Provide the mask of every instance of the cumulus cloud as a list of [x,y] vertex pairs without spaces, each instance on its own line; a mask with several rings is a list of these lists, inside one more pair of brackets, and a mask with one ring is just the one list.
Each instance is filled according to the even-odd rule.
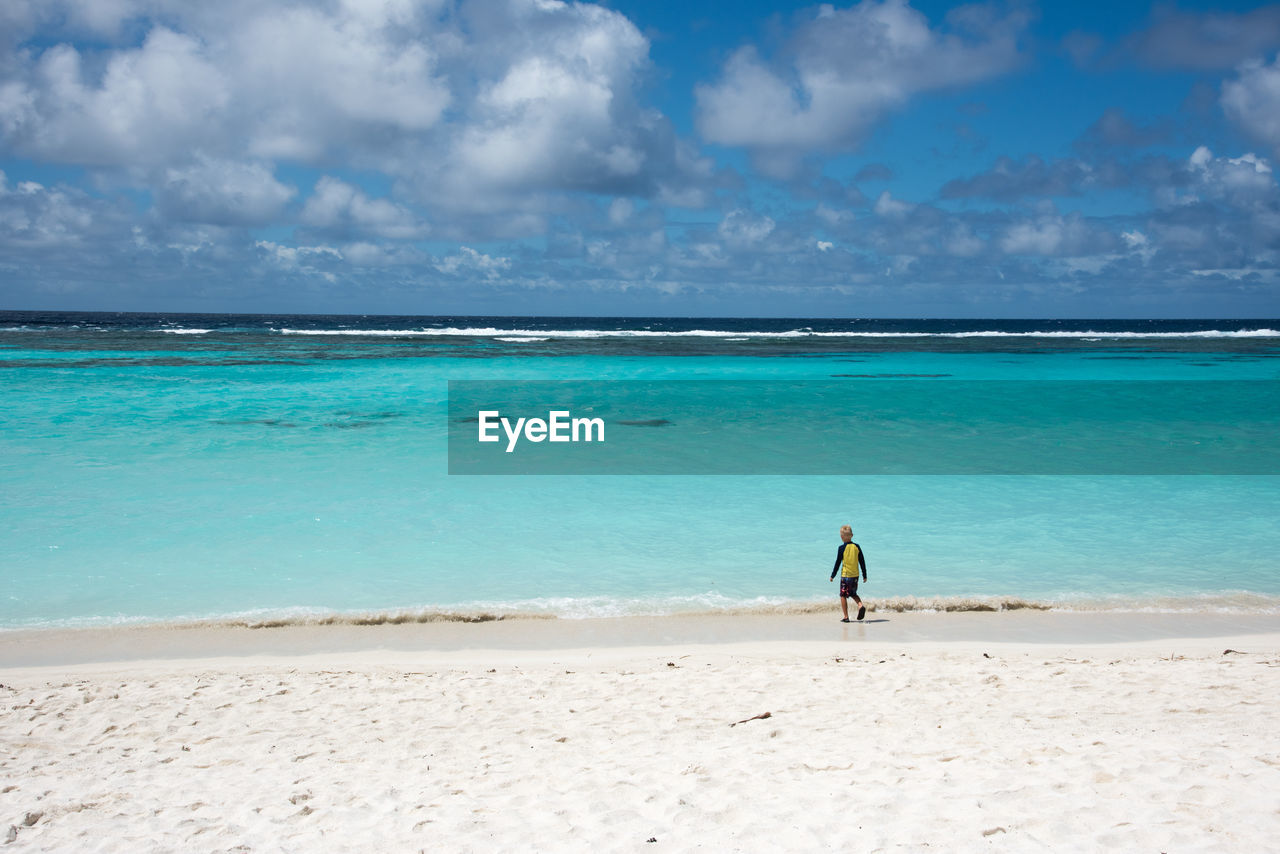
[[1200,146],[1193,153],[1188,161],[1191,172],[1196,180],[1195,189],[1205,197],[1225,201],[1236,206],[1246,206],[1274,196],[1277,188],[1276,181],[1270,163],[1250,152],[1236,158],[1215,157],[1208,147]]
[[[484,84],[474,105],[474,123],[465,130],[455,152],[457,160],[473,177],[501,186],[520,186],[558,181],[632,180],[641,171],[645,156],[642,142],[617,131],[615,124],[616,97],[627,98],[636,70],[647,61],[647,41],[624,16],[596,6],[550,7],[510,4],[513,28],[531,27],[528,38],[512,46],[517,50],[500,77]],[[560,166],[559,174],[548,167],[554,163]],[[502,39],[510,43],[514,32]]]
[[957,222],[953,226],[943,245],[946,253],[959,258],[969,258],[977,256],[986,250],[987,246],[986,242],[973,231],[971,226],[963,222]]
[[419,221],[409,209],[385,199],[370,198],[361,188],[329,176],[324,176],[317,183],[313,192],[304,205],[301,215],[302,223],[334,233],[371,235],[396,240],[409,240],[423,238],[429,231],[427,225]]
[[276,7],[236,28],[225,47],[245,89],[256,86],[264,93],[253,99],[258,107],[250,138],[250,153],[262,156],[315,160],[337,146],[377,152],[384,143],[433,128],[452,98],[445,81],[436,75],[436,34],[430,24],[398,34],[396,24],[424,24],[397,16],[397,4],[346,4],[334,12],[301,6]]
[[890,218],[900,218],[909,213],[914,205],[900,200],[894,199],[889,191],[885,190],[881,193],[873,207],[874,212],[881,217]]
[[[624,15],[598,5],[518,0],[494,2],[232,2],[210,6],[159,0],[118,0],[112,4],[56,0],[9,13],[23,35],[38,39],[6,54],[0,69],[0,153],[109,170],[194,214],[205,210],[216,224],[231,219],[234,207],[175,197],[174,181],[190,186],[214,162],[245,173],[291,161],[326,168],[336,161],[384,174],[398,184],[401,202],[416,201],[451,213],[456,229],[465,224],[479,237],[535,232],[575,194],[624,195],[701,208],[711,200],[712,163],[676,133],[663,114],[642,104],[638,95],[649,69],[648,41]],[[401,205],[352,195],[342,216],[332,210],[333,199],[321,192],[306,224],[380,237],[419,236],[424,226]],[[253,201],[261,208],[280,194],[278,184]],[[71,42],[72,35],[94,34],[94,47]]]
[[170,219],[219,225],[250,226],[269,224],[277,219],[285,206],[296,194],[296,189],[278,181],[269,167],[264,163],[221,160],[200,156],[192,164],[166,169],[156,189],[156,205],[159,212]]
[[946,29],[934,29],[927,18],[901,0],[867,0],[844,10],[825,5],[795,29],[783,53],[771,61],[751,45],[738,50],[727,62],[717,82],[697,87],[697,122],[702,136],[710,142],[748,148],[756,156],[758,164],[780,176],[794,170],[798,158],[813,150],[850,150],[877,120],[918,93],[965,85],[1004,73],[1018,62],[1018,41],[1027,21],[1021,13],[999,16],[989,7],[962,7],[949,14]]
[[718,234],[726,241],[733,244],[744,245],[756,244],[764,240],[772,234],[776,226],[776,221],[767,216],[759,215],[743,209],[738,209],[731,212],[723,218],[718,227]]
[[342,260],[342,253],[338,250],[328,246],[312,246],[290,247],[271,241],[256,241],[255,246],[263,255],[279,265],[287,267],[299,267],[315,259],[323,259]]
[[428,259],[425,254],[414,248],[396,244],[390,245],[361,241],[356,241],[342,246],[340,250],[343,260],[356,267],[395,267],[416,266],[424,264]]
[[[930,204],[905,156],[883,165],[799,163],[810,153],[848,152],[876,123],[921,94],[992,79],[1017,65],[1025,18],[978,5],[930,20],[901,0],[822,8],[780,26],[778,48],[743,47],[696,93],[694,118],[704,141],[744,148],[758,164],[792,181],[764,188],[734,171],[734,153],[717,164],[646,101],[654,74],[648,38],[635,24],[606,5],[529,0],[226,0],[215,5],[163,0],[12,0],[0,4],[0,155],[14,163],[0,180],[0,287],[11,304],[50,305],[49,293],[105,294],[96,307],[119,307],[118,294],[138,296],[128,307],[260,310],[265,292],[306,307],[365,310],[343,293],[392,310],[417,303],[425,282],[462,295],[450,306],[502,305],[516,311],[574,310],[582,293],[698,296],[706,302],[647,303],[649,310],[722,310],[746,304],[772,310],[824,309],[831,294],[884,294],[879,311],[902,310],[909,289],[931,288],[935,306],[954,308],[957,293],[1000,294],[1148,282],[1154,294],[1201,271],[1202,288],[1276,275],[1280,201],[1272,168],[1280,145],[1280,66],[1247,59],[1221,88],[1225,115],[1259,140],[1255,153],[1198,151],[1176,157],[1141,149],[1170,142],[1170,125],[1110,109],[1076,142],[1075,157],[1022,156],[962,167],[939,198],[991,200],[997,205]],[[1106,218],[1068,212],[1035,201],[1119,187],[1128,195]],[[602,299],[590,306],[611,311],[636,304]],[[539,292],[518,305],[505,299],[519,289]],[[721,214],[671,215],[673,205]],[[747,294],[774,294],[774,302],[740,301]],[[1265,28],[1267,16],[1229,16]],[[413,244],[430,236],[433,253]]]
[[1136,229],[1135,230],[1122,232],[1120,236],[1125,246],[1130,252],[1135,254],[1142,259],[1143,263],[1149,263],[1155,252],[1150,240],[1146,234]]
[[50,189],[36,182],[21,181],[11,185],[4,172],[0,172],[0,245],[27,250],[32,249],[60,250],[72,248],[82,243],[95,224],[94,204],[80,194],[58,188]]
[[282,271],[307,277],[317,277],[332,284],[338,280],[338,275],[335,271],[344,261],[343,255],[339,250],[329,246],[321,245],[291,247],[271,241],[258,241],[253,245],[262,260],[272,267]]
[[711,163],[678,138],[664,115],[640,104],[636,94],[649,70],[648,41],[625,15],[596,5],[506,0],[495,10],[490,3],[471,17],[470,94],[458,107],[459,118],[440,157],[420,161],[412,184],[419,196],[430,203],[473,214],[519,211],[539,214],[556,208],[555,193],[590,193],[661,198],[668,203],[702,205],[708,201],[704,188],[711,175]]
[[625,224],[630,221],[635,212],[635,204],[631,199],[623,197],[614,199],[610,204],[608,210],[608,218],[611,223],[616,226],[620,226]]
[[511,259],[503,257],[494,257],[480,252],[468,246],[461,246],[458,253],[438,259],[433,265],[437,271],[451,275],[466,273],[477,273],[489,279],[497,278],[499,274],[511,267]]
[[1065,216],[1054,212],[1046,212],[1031,220],[1014,223],[1008,227],[999,242],[1000,250],[1012,255],[1033,255],[1046,256],[1095,254],[1105,247],[1099,244],[1106,237],[1090,228],[1083,217],[1074,214]]
[[196,39],[160,26],[153,28],[139,47],[112,53],[98,72],[75,47],[65,43],[51,47],[30,62],[22,78],[6,81],[0,100],[0,124],[5,130],[4,146],[19,154],[43,160],[97,166],[148,166],[181,157],[225,133],[215,123],[233,101],[231,86],[223,71],[207,57],[204,46]]
[[27,63],[7,80],[0,106],[6,145],[20,153],[52,160],[92,165],[134,166],[185,158],[193,148],[217,156],[283,157],[313,161],[338,151],[370,154],[404,134],[432,128],[449,102],[449,92],[437,75],[430,31],[406,39],[392,28],[391,5],[386,6],[381,20],[371,20],[365,8],[352,4],[325,8],[266,3],[236,7],[241,17],[218,17],[155,1],[132,8],[121,2],[117,16],[152,14],[167,23],[151,25],[140,46],[83,52],[68,43],[26,52]]
[[1136,230],[1129,232],[1122,232],[1121,236],[1128,248],[1138,250],[1147,246],[1149,242],[1145,234]]
[[1256,60],[1245,63],[1239,70],[1239,77],[1223,84],[1221,103],[1226,114],[1244,130],[1271,147],[1280,156],[1280,56],[1269,65]]

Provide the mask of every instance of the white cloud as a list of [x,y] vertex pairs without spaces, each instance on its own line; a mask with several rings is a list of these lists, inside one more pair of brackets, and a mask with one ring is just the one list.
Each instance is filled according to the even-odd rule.
[[945,243],[945,251],[950,255],[963,258],[977,256],[986,248],[986,244],[981,238],[974,234],[970,228],[963,224],[958,224]]
[[424,132],[436,125],[451,96],[435,72],[434,31],[427,20],[412,20],[415,29],[400,31],[393,24],[406,21],[399,4],[298,5],[268,2],[215,9],[156,1],[146,4],[60,4],[68,25],[107,34],[132,17],[166,21],[151,25],[141,45],[83,54],[68,43],[26,52],[25,64],[6,83],[0,99],[0,124],[17,150],[46,159],[87,164],[137,166],[184,159],[193,148],[218,156],[287,157],[312,161],[338,148],[374,152],[400,134]]
[[635,212],[635,205],[633,201],[627,198],[616,198],[610,204],[608,210],[608,218],[611,223],[616,226],[620,226],[625,224],[630,221]]
[[261,163],[246,163],[208,158],[200,155],[193,164],[164,170],[163,182],[156,189],[156,203],[161,212],[172,219],[221,225],[263,225],[274,221],[296,193],[296,189],[277,181],[269,167]]
[[[399,38],[391,25],[395,18],[396,6],[383,7],[383,15],[367,15],[375,6],[360,8],[351,3],[338,15],[317,8],[285,7],[255,17],[236,30],[226,47],[228,61],[238,69],[242,88],[256,87],[260,93],[253,99],[260,111],[250,137],[250,153],[262,156],[315,160],[335,145],[377,150],[377,138],[424,132],[438,123],[452,96],[442,80],[436,77],[432,32],[420,30]],[[353,9],[367,14],[352,16]]]
[[420,264],[427,260],[424,254],[411,247],[396,245],[390,246],[363,241],[358,241],[343,245],[340,250],[344,261],[354,266],[361,267],[384,267]]
[[[449,215],[437,228],[468,239],[527,236],[575,205],[575,194],[603,194],[657,199],[666,204],[701,208],[711,201],[712,163],[692,145],[679,139],[667,119],[638,99],[650,66],[648,39],[624,15],[599,5],[512,0],[455,3],[436,0],[232,0],[212,5],[165,0],[52,0],[9,7],[0,19],[13,23],[11,51],[0,34],[0,148],[23,158],[91,167],[100,186],[128,184],[174,201],[170,181],[205,161],[273,172],[286,162],[329,168],[336,162],[392,179],[398,203],[354,195],[343,214],[323,210],[324,197],[310,206],[308,224],[360,236],[410,239],[425,233],[424,218],[405,206],[420,203]],[[213,223],[228,221],[233,212],[222,205],[182,204],[188,214],[207,209]]]
[[1136,230],[1121,233],[1121,237],[1127,249],[1141,258],[1144,263],[1148,263],[1155,254],[1155,248],[1146,234]]
[[885,190],[881,194],[874,205],[874,212],[881,217],[892,218],[901,218],[911,211],[914,205],[893,198],[889,191]]
[[1006,254],[1051,256],[1056,255],[1086,255],[1099,248],[1098,241],[1078,215],[1063,216],[1055,213],[1042,213],[1033,220],[1015,223],[1008,227],[998,244]]
[[1255,59],[1240,66],[1238,79],[1223,83],[1221,102],[1225,113],[1242,128],[1256,138],[1269,145],[1280,155],[1280,56],[1268,66]]
[[1058,222],[1020,223],[1011,227],[1001,242],[1001,247],[1007,254],[1054,254],[1062,243],[1062,228]]
[[853,220],[853,214],[847,210],[833,208],[825,204],[819,204],[815,209],[815,216],[828,226],[833,227],[839,227],[844,225]]
[[26,80],[8,80],[0,105],[0,118],[10,145],[19,153],[47,160],[94,165],[149,165],[186,154],[222,134],[209,120],[221,116],[232,99],[230,83],[195,38],[156,26],[138,48],[111,53],[100,74],[86,68],[85,59],[74,47],[64,44],[47,49],[27,70]]
[[337,260],[342,260],[343,256],[339,250],[328,246],[312,246],[290,247],[270,241],[256,241],[254,245],[259,250],[269,259],[282,267],[291,268],[305,267],[309,261],[326,259]]
[[1208,147],[1199,146],[1188,159],[1189,170],[1196,180],[1196,191],[1203,196],[1226,201],[1237,206],[1246,206],[1272,196],[1277,188],[1275,177],[1269,161],[1252,153],[1247,153],[1237,158],[1215,157]]
[[478,273],[490,279],[496,278],[511,266],[510,259],[503,257],[493,257],[466,246],[461,246],[458,253],[437,260],[434,265],[437,270],[447,274],[454,275],[466,272]]
[[753,46],[743,47],[728,60],[718,82],[696,88],[699,130],[709,142],[751,148],[759,160],[777,174],[784,174],[797,158],[812,150],[841,150],[851,148],[882,115],[918,93],[964,85],[1009,71],[1018,60],[1017,42],[1026,21],[1020,13],[1000,19],[983,7],[963,7],[949,15],[951,33],[931,28],[928,19],[902,0],[868,0],[844,10],[823,6],[794,32],[782,60],[769,64]]
[[664,206],[697,209],[704,208],[709,204],[710,196],[707,188],[694,185],[682,187],[674,185],[664,184],[659,186],[655,199]]
[[318,181],[312,194],[303,207],[301,218],[305,224],[332,231],[366,234],[396,240],[420,239],[429,232],[429,226],[418,221],[411,211],[386,199],[372,199],[360,188],[329,176],[324,176]]
[[768,237],[774,231],[776,224],[772,218],[755,214],[749,211],[739,209],[731,212],[722,220],[718,227],[719,235],[728,242],[743,245],[756,244]]
[[[792,184],[762,189],[738,174],[733,155],[716,164],[649,107],[653,72],[647,35],[609,5],[524,0],[127,0],[0,0],[0,150],[12,159],[11,176],[64,175],[92,191],[0,177],[0,288],[14,293],[18,277],[146,302],[147,293],[234,294],[243,308],[314,276],[351,275],[386,304],[410,282],[434,282],[460,295],[495,283],[564,288],[568,307],[576,289],[679,289],[713,309],[724,294],[779,287],[858,288],[873,276],[884,293],[901,294],[923,282],[958,293],[996,288],[997,267],[1020,287],[1052,289],[1092,277],[1109,287],[1178,287],[1195,270],[1272,269],[1280,206],[1274,171],[1280,62],[1243,65],[1222,88],[1222,105],[1232,120],[1264,142],[1222,158],[1205,148],[1185,158],[1137,151],[1168,140],[1119,116],[1100,123],[1091,153],[1050,161],[1029,153],[942,188],[941,198],[982,198],[997,204],[909,204],[887,167],[871,164],[843,183],[814,169]],[[1018,62],[1023,17],[974,6],[929,20],[902,0],[868,0],[848,8],[820,8],[799,25],[780,30],[779,49],[743,47],[698,94],[697,119],[706,139],[745,147],[754,160],[784,175],[810,152],[846,151],[887,114],[925,93],[993,78]],[[1037,198],[1081,194],[1098,186],[1180,203],[1087,218],[1033,205]],[[719,220],[671,214],[671,205],[718,212]],[[244,229],[277,224],[269,241]],[[520,246],[510,259],[491,246]],[[430,235],[433,254],[413,244]]]
[[651,193],[666,173],[682,171],[674,137],[661,114],[640,107],[634,96],[642,71],[648,67],[648,41],[629,20],[617,12],[589,4],[537,3],[509,0],[487,24],[472,61],[477,73],[475,97],[464,108],[465,115],[439,169],[428,169],[420,185],[435,199],[461,207],[512,206],[513,196],[555,190],[582,190],[621,193]]
[[1149,241],[1146,235],[1139,231],[1136,230],[1128,232],[1123,232],[1121,236],[1127,247],[1133,250],[1140,250],[1148,245]]
[[1272,277],[1275,272],[1273,268],[1263,267],[1241,267],[1237,268],[1199,269],[1193,269],[1189,272],[1196,277],[1212,278],[1219,277],[1230,280],[1237,281],[1253,276]]
[[22,181],[11,187],[4,172],[0,172],[0,245],[25,249],[53,249],[70,248],[82,243],[85,237],[96,225],[91,200],[62,189],[48,188],[36,182]]

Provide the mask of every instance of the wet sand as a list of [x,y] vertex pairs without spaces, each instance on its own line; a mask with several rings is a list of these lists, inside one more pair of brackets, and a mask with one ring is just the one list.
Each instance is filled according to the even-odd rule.
[[199,658],[325,656],[367,652],[482,653],[489,651],[515,656],[557,650],[753,644],[782,642],[850,645],[850,651],[862,644],[1043,644],[1066,647],[1108,643],[1155,643],[1176,638],[1184,641],[1252,635],[1280,634],[1280,614],[1160,614],[1113,612],[1036,611],[936,613],[869,612],[865,621],[842,624],[835,609],[831,614],[639,617],[579,620],[553,619],[511,619],[482,622],[441,622],[365,625],[290,625],[261,628],[203,624],[0,632],[0,668],[61,667],[99,663]]

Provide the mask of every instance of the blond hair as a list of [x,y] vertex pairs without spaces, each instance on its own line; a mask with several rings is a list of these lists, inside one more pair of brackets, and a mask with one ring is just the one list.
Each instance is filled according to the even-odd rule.
[[842,535],[847,534],[852,534],[852,530],[851,526],[846,524],[840,528],[840,532]]

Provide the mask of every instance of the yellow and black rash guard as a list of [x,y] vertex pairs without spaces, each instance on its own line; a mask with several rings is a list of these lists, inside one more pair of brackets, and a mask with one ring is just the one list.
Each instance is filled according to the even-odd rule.
[[860,569],[863,582],[867,577],[866,568],[864,556],[860,546],[856,543],[851,542],[841,544],[838,550],[836,560],[830,578],[835,579],[838,570],[842,577],[857,577]]

